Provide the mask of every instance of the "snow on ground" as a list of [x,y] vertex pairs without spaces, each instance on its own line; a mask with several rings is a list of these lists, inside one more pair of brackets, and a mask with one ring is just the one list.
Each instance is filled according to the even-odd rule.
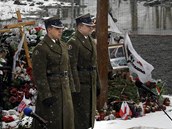
[[[71,3],[67,2],[62,2],[55,0],[43,1],[45,0],[34,0],[31,2],[29,2],[25,0],[24,0],[20,3],[27,4],[25,5],[20,5],[12,4],[15,2],[10,0],[6,2],[0,2],[0,20],[6,20],[10,19],[14,17],[16,18],[16,11],[19,10],[20,10],[21,14],[25,14],[36,13],[43,11],[41,8],[43,7],[50,6],[58,6],[56,5],[65,6],[71,6]],[[34,4],[34,6],[31,6],[31,4]],[[42,4],[40,5],[39,3],[41,2]]]
[[[149,127],[151,129],[157,128],[160,129],[158,128],[167,129],[172,129],[172,121],[165,115],[163,111],[158,111],[160,112],[150,113],[145,115],[145,116],[137,118],[133,118],[130,120],[123,120],[117,119],[119,120],[104,121],[96,122],[95,124],[95,128],[93,129],[128,129],[134,127],[143,127],[140,129],[145,129]],[[168,110],[167,109],[167,113],[172,117],[172,112]]]
[[[123,120],[119,119],[107,121],[97,121],[96,120],[94,129],[172,129],[172,120],[170,120],[168,116],[162,111],[155,111],[157,112],[146,114],[144,115],[146,116],[135,118],[133,118],[129,120]],[[165,96],[164,94],[164,97],[169,97],[171,102],[170,106],[168,108],[167,106],[166,112],[171,118],[172,116],[172,96]]]

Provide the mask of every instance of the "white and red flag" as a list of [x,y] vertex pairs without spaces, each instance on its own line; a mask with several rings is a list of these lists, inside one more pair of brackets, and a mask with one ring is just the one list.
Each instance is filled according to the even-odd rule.
[[122,119],[125,120],[126,120],[130,117],[131,119],[132,113],[129,106],[128,105],[126,101],[122,102],[122,103],[119,114]]
[[25,96],[26,95],[24,95],[22,100],[18,106],[17,110],[20,114],[24,109],[25,108],[31,103],[31,100],[30,99],[26,99]]
[[127,64],[131,73],[137,74],[138,77],[141,82],[144,83],[152,80],[152,75],[151,73],[154,68],[152,65],[147,62],[142,58],[140,56],[135,50],[132,45],[131,41],[128,35],[128,33],[126,33],[124,41],[125,48],[126,52]]

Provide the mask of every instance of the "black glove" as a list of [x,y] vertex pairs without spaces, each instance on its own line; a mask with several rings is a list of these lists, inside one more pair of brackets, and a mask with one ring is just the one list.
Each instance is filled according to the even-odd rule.
[[56,97],[51,97],[44,99],[42,102],[44,105],[49,107],[53,105],[57,100]]

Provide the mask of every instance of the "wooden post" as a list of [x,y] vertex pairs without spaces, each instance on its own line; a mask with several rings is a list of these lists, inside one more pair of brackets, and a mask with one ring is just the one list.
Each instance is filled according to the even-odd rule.
[[97,105],[97,109],[99,110],[103,108],[104,105],[107,100],[108,86],[108,57],[109,59],[108,52],[108,2],[109,4],[108,0],[97,0],[97,15],[96,26],[97,44],[97,48],[98,64],[99,74],[101,89],[100,95],[98,99]]
[[[22,37],[24,34],[24,26],[34,25],[35,23],[35,21],[22,22],[21,14],[20,11],[16,11],[16,12],[18,19],[18,23],[9,25],[6,25],[5,28],[9,29],[16,28],[20,28],[20,33]],[[26,38],[24,40],[24,47],[26,58],[28,65],[28,66],[32,68],[31,59],[30,58],[29,51]]]
[[19,10],[17,10],[16,13],[17,14],[18,22],[22,22],[22,19],[21,14]]

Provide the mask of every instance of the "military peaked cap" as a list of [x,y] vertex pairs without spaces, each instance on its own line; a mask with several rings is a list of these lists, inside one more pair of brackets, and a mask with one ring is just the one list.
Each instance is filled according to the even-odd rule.
[[86,25],[89,26],[95,26],[95,24],[94,24],[92,19],[91,18],[90,14],[88,13],[89,14],[85,14],[80,16],[75,19],[76,20],[76,24],[77,24],[81,23]]
[[55,17],[52,17],[48,19],[47,19],[44,21],[46,29],[47,28],[50,26],[57,28],[64,28],[64,26],[61,21],[58,17],[54,16]]

